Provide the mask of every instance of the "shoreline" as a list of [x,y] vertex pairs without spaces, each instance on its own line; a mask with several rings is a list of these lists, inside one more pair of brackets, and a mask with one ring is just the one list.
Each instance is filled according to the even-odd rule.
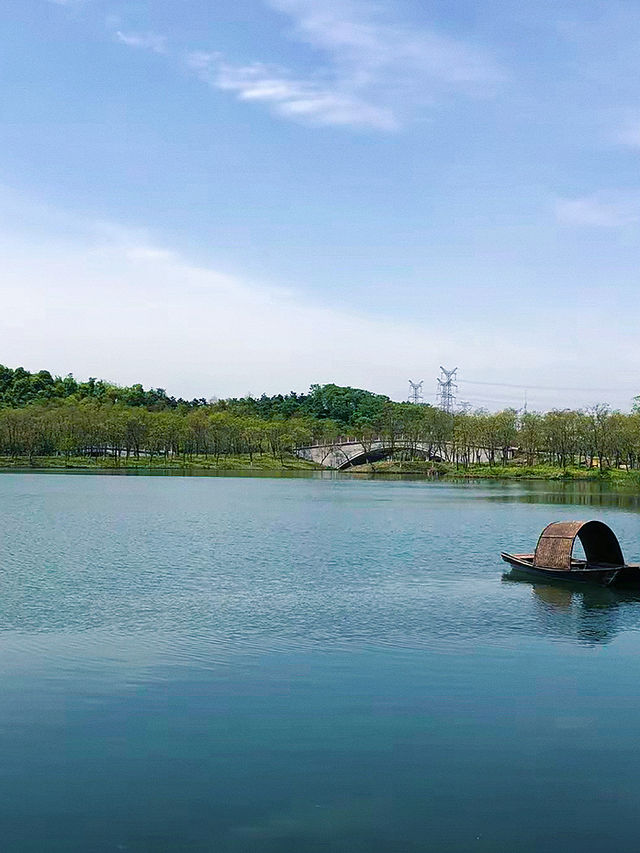
[[266,456],[255,456],[251,461],[248,456],[220,457],[218,461],[213,458],[194,457],[189,459],[154,460],[129,458],[116,461],[112,459],[80,457],[34,457],[30,460],[24,457],[0,457],[0,473],[22,471],[61,471],[93,472],[186,473],[194,475],[221,472],[235,472],[248,475],[253,474],[287,472],[308,472],[374,476],[405,476],[416,479],[453,481],[494,480],[502,481],[525,480],[579,482],[592,482],[620,486],[629,486],[640,489],[640,471],[617,469],[588,469],[573,467],[562,468],[545,465],[528,466],[508,465],[475,465],[467,468],[457,467],[453,463],[403,462],[380,462],[356,466],[339,472],[293,456],[274,457]]
[[314,463],[294,457],[274,458],[266,456],[254,456],[253,461],[247,456],[226,456],[219,459],[196,457],[190,459],[176,458],[169,460],[161,459],[155,460],[130,458],[117,460],[113,459],[82,457],[34,457],[30,460],[26,457],[0,457],[0,472],[15,470],[49,470],[106,471],[110,472],[127,471],[187,471],[191,472],[226,471],[252,472],[297,470],[308,471],[321,471],[328,470]]
[[419,461],[409,462],[383,462],[363,465],[349,470],[380,474],[403,474],[449,480],[491,480],[510,481],[515,480],[585,482],[632,486],[640,489],[640,470],[630,470],[608,468],[602,469],[596,468],[588,469],[575,466],[560,467],[543,464],[530,466],[526,465],[478,464],[471,465],[466,468],[450,463],[434,463]]

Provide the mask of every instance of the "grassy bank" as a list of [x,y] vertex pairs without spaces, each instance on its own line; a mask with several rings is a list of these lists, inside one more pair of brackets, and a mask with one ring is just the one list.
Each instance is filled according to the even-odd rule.
[[640,470],[629,471],[618,469],[588,469],[574,466],[562,467],[543,464],[531,466],[523,465],[494,465],[482,464],[472,465],[467,468],[448,463],[434,463],[421,460],[413,460],[404,462],[385,461],[353,467],[351,471],[364,473],[422,475],[420,476],[452,479],[543,480],[591,481],[640,487]]
[[151,459],[130,457],[117,460],[111,457],[105,458],[53,456],[49,457],[35,456],[30,460],[25,457],[12,457],[0,456],[0,469],[31,469],[90,470],[142,470],[237,471],[321,470],[320,466],[293,456],[284,455],[281,459],[266,455],[254,455],[252,459],[247,455],[223,456],[217,460],[210,456],[172,457],[168,459],[157,457]]
[[[281,459],[266,454],[254,455],[252,460],[248,455],[222,456],[217,460],[210,456],[173,457],[166,459],[158,457],[137,459],[132,456],[127,459],[52,456],[48,457],[12,457],[0,456],[0,470],[22,469],[81,470],[144,470],[203,471],[227,471],[258,472],[294,470],[305,471],[327,470],[320,466],[292,455],[284,455]],[[421,460],[401,461],[385,461],[366,464],[347,469],[347,473],[408,475],[420,477],[459,480],[471,479],[589,481],[640,488],[640,471],[586,469],[577,467],[559,467],[548,465],[473,465],[465,468],[448,463],[434,463]]]

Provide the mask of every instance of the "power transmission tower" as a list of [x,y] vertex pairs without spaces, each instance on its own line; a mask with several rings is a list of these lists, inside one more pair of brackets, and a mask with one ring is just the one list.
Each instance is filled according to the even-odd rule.
[[414,404],[418,404],[423,402],[423,397],[422,388],[424,380],[418,382],[414,382],[409,379],[410,391],[408,400]]
[[439,404],[441,409],[449,414],[453,413],[455,405],[455,392],[458,386],[455,381],[458,368],[448,370],[441,366],[441,374],[437,381],[438,387]]

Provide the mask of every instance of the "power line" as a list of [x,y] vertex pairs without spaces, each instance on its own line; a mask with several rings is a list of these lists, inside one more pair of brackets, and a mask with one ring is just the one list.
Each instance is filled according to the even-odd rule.
[[474,404],[492,403],[507,404],[513,401],[513,398],[503,398],[499,399],[495,398],[486,398],[467,398],[467,402],[470,402]]
[[[486,386],[511,388],[519,390],[536,390],[559,391],[575,391],[587,393],[594,392],[612,392],[611,387],[593,387],[589,388],[570,386],[546,386],[527,384],[517,384],[497,382],[491,382],[463,379],[465,384]],[[618,389],[619,393],[628,393],[619,389]]]

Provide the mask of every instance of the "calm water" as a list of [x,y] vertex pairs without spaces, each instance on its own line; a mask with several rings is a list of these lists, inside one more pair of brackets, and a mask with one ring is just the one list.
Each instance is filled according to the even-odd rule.
[[498,553],[503,548],[528,549],[548,520],[598,517],[615,527],[628,559],[640,558],[640,500],[585,485],[527,484],[460,485],[337,478],[150,477],[8,474],[0,475],[0,843],[2,851],[193,851],[271,853],[447,851],[636,852],[640,842],[640,594],[539,585],[505,579]]

